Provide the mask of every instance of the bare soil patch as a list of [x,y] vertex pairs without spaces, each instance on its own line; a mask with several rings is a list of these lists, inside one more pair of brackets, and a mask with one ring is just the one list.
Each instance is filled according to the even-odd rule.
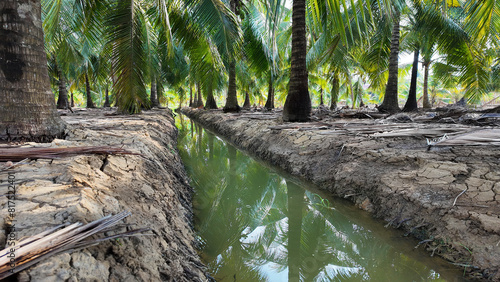
[[[204,269],[193,246],[194,237],[191,225],[191,188],[176,148],[177,130],[170,110],[151,110],[139,115],[115,115],[109,110],[91,110],[79,109],[62,117],[70,125],[65,140],[57,139],[48,144],[26,143],[20,145],[27,146],[60,148],[78,146],[118,146],[141,155],[81,155],[56,159],[41,159],[28,161],[10,170],[14,173],[17,188],[16,209],[16,238],[33,235],[60,224],[79,221],[85,223],[126,210],[132,213],[122,230],[149,227],[154,235],[107,241],[91,248],[60,254],[34,266],[16,276],[18,281],[207,281]],[[7,193],[6,181],[0,182],[0,246],[6,243]]]
[[431,255],[440,255],[456,265],[464,267],[470,278],[500,281],[500,138],[499,117],[496,113],[466,112],[458,110],[416,114],[388,116],[362,111],[339,112],[333,113],[326,109],[315,110],[312,123],[282,123],[279,111],[263,112],[253,110],[232,114],[225,114],[218,110],[207,111],[199,109],[182,108],[183,113],[250,154],[314,184],[333,195],[351,200],[359,207],[386,221],[388,226],[405,230],[407,234],[418,238]]

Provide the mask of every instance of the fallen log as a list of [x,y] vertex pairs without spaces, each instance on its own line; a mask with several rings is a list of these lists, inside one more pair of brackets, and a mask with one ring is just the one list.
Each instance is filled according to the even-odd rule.
[[0,162],[15,161],[20,161],[26,159],[50,159],[66,157],[85,154],[101,154],[112,155],[116,154],[139,155],[139,153],[135,153],[124,149],[120,147],[102,146],[86,146],[82,147],[62,147],[52,148],[30,147],[12,147],[8,148],[4,147],[0,147]]

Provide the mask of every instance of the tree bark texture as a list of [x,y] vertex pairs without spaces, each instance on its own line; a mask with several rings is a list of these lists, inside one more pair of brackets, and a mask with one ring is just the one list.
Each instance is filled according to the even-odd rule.
[[202,96],[200,83],[197,83],[197,97],[195,105],[195,108],[204,107],[203,99]]
[[69,105],[68,96],[66,85],[66,80],[63,73],[58,68],[58,75],[59,83],[58,81],[59,91],[59,95],[57,103],[57,108],[60,109],[68,109]]
[[158,97],[158,85],[156,82],[156,77],[151,83],[151,93],[150,97],[151,101],[151,107],[158,107],[160,104]]
[[213,89],[211,85],[209,85],[208,88],[207,94],[207,98],[204,109],[216,109],[218,108],[214,97],[213,94]]
[[85,74],[85,78],[86,92],[87,105],[85,106],[88,108],[95,108],[95,106],[93,102],[91,94],[89,78],[88,79],[88,74]]
[[105,102],[103,106],[104,107],[110,107],[111,103],[110,104],[109,93],[109,86],[107,85],[105,89]]
[[249,95],[248,91],[246,91],[245,94],[245,100],[243,106],[244,109],[249,109],[251,106]]
[[[226,99],[226,103],[223,109],[224,112],[240,112],[240,107],[238,104],[237,98],[236,79],[236,69],[235,58],[234,54],[229,54],[230,58],[228,69],[228,73],[229,77],[227,95]],[[230,0],[230,7],[231,11],[237,15],[238,5],[238,0]]]
[[432,107],[430,101],[429,102],[428,87],[429,69],[430,62],[425,62],[423,63],[424,71],[423,92],[423,107],[424,109],[428,109]]
[[156,79],[153,79],[151,83],[150,97],[151,107],[158,107],[159,103],[158,104],[157,86]]
[[229,70],[228,68],[229,76],[229,82],[226,103],[223,109],[224,112],[239,112],[240,110],[237,99],[236,82],[236,68],[234,59],[232,59],[232,60],[229,64]]
[[192,107],[193,105],[193,92],[192,85],[189,85],[190,92],[189,107]]
[[274,104],[274,95],[275,97],[273,81],[274,80],[270,75],[269,82],[268,95],[267,100],[265,106],[265,108],[269,110],[274,109],[275,105]]
[[347,80],[349,87],[349,91],[351,99],[352,105],[352,109],[355,109],[356,107],[356,97],[354,93],[354,88],[353,86],[351,77],[349,71],[347,74]]
[[195,86],[196,87],[195,90],[193,101],[192,107],[195,108],[197,107],[198,103],[198,95],[199,87],[197,83]]
[[337,104],[339,93],[339,88],[340,88],[338,75],[335,75],[332,82],[331,98],[330,105],[330,109],[332,110],[336,110],[337,108]]
[[306,42],[306,0],[293,0],[292,17],[292,41],[291,64],[291,69],[288,93],[283,110],[283,120],[293,122],[308,121],[311,111],[311,101],[308,90],[308,74],[306,66],[307,40]]
[[50,141],[56,137],[60,137],[63,133],[65,125],[57,113],[55,99],[50,87],[44,43],[41,15],[41,5],[39,0],[0,0],[0,140],[19,140]]
[[417,99],[416,95],[417,89],[417,83],[418,67],[419,49],[414,50],[414,58],[412,68],[411,80],[409,92],[407,100],[405,105],[403,109],[403,112],[408,112],[417,111],[418,109]]
[[383,103],[378,107],[379,111],[384,112],[393,113],[401,111],[398,104],[398,66],[399,44],[400,32],[399,15],[397,15],[395,19],[391,39],[390,53],[389,64],[389,74],[388,81],[386,87],[384,99]]

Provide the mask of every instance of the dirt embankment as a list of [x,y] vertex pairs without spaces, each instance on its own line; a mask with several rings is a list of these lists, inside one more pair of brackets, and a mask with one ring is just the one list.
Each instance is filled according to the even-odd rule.
[[[97,146],[114,145],[143,155],[90,155],[50,160],[31,161],[11,170],[14,174],[17,187],[16,210],[15,214],[17,237],[31,236],[59,224],[79,221],[84,223],[126,210],[133,214],[125,222],[135,228],[150,227],[154,235],[108,241],[87,249],[57,255],[18,274],[17,281],[207,281],[204,269],[193,246],[194,237],[190,224],[192,215],[191,206],[191,191],[184,168],[176,149],[177,132],[170,110],[155,110],[132,116],[104,116],[112,111],[96,110],[80,110],[63,118],[70,125],[65,140],[55,140],[49,144],[31,144],[37,146],[63,147],[68,146]],[[6,235],[7,199],[0,196],[0,245],[5,245]],[[0,195],[7,194],[6,178],[0,185]],[[7,173],[1,173],[3,178]]]
[[220,111],[209,111],[183,108],[184,113],[207,128],[254,156],[281,168],[294,175],[310,181],[332,195],[350,199],[359,207],[386,221],[395,228],[401,228],[419,239],[432,254],[438,254],[460,266],[465,266],[471,278],[500,280],[500,146],[443,146],[429,147],[426,140],[443,136],[443,132],[450,136],[462,136],[466,133],[474,132],[480,128],[465,125],[447,124],[432,124],[417,122],[400,124],[394,120],[325,119],[311,124],[292,124],[280,122],[277,114],[244,112],[237,114],[225,114]]

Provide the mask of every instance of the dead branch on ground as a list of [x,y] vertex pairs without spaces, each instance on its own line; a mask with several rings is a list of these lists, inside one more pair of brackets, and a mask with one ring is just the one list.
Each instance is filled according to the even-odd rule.
[[31,147],[26,148],[24,147],[0,148],[0,162],[15,161],[20,161],[26,159],[51,159],[86,154],[101,154],[112,155],[117,154],[140,155],[140,154],[129,151],[119,147],[103,146],[86,146],[82,147],[47,148]]

